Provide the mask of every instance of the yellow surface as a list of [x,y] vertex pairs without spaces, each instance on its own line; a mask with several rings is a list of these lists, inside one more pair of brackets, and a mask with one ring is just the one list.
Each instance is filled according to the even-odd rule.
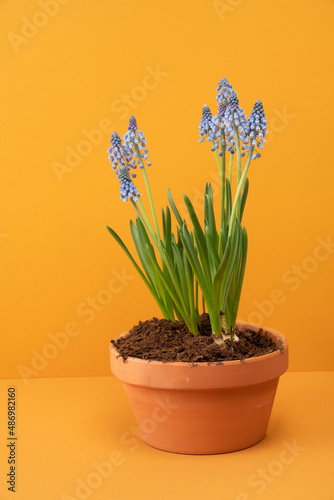
[[[334,442],[333,422],[334,418],[334,372],[288,373],[281,377],[266,438],[258,445],[236,453],[210,456],[192,456],[172,454],[156,450],[143,443],[137,436],[138,431],[121,382],[112,377],[39,379],[26,386],[19,380],[1,380],[0,385],[0,424],[1,432],[0,455],[0,500],[71,500],[75,499],[110,500],[147,500],[157,498],[161,500],[199,500],[207,497],[213,500],[334,500],[333,460]],[[16,494],[6,491],[4,476],[7,471],[6,428],[6,406],[7,388],[14,385],[16,389],[17,415],[16,468]],[[217,425],[223,425],[218,416]]]
[[[130,244],[129,218],[134,215],[132,207],[119,200],[119,184],[106,156],[112,130],[124,134],[130,113],[134,113],[147,138],[152,162],[149,174],[156,201],[165,206],[167,187],[171,187],[178,203],[185,191],[201,209],[200,193],[208,179],[217,187],[216,164],[207,144],[198,144],[198,129],[203,103],[215,108],[216,85],[222,77],[227,77],[238,92],[241,104],[248,115],[256,99],[262,99],[269,124],[269,137],[261,159],[253,163],[250,170],[250,190],[245,219],[249,234],[249,257],[239,318],[284,331],[290,343],[292,370],[329,370],[334,368],[332,342],[334,252],[332,131],[333,25],[334,3],[328,0],[280,1],[211,0],[207,1],[171,0],[167,2],[126,0],[98,2],[71,0],[1,0],[0,5],[0,56],[2,71],[0,86],[0,158],[2,173],[0,185],[1,345],[0,377],[49,377],[109,375],[108,341],[139,321],[161,314],[133,268],[104,227],[108,223]],[[138,174],[138,190],[144,190],[143,178]]]

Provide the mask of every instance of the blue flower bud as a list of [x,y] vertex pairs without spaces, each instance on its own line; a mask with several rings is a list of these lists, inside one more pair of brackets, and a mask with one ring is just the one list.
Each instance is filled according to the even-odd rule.
[[129,120],[128,130],[136,131],[138,129],[137,125],[136,118],[132,115]]

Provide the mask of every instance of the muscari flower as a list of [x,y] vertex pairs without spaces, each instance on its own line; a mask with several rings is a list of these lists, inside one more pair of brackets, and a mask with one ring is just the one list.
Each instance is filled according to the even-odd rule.
[[[225,112],[222,118],[222,122],[226,139],[227,145],[226,149],[233,155],[235,151],[235,128],[238,132],[240,141],[244,141],[246,134],[246,129],[247,123],[245,114],[244,110],[240,107],[238,98],[236,93],[232,89],[229,96],[226,99],[226,107]],[[244,156],[245,152],[240,155]]]
[[126,146],[122,144],[122,141],[118,133],[114,131],[110,140],[111,146],[108,150],[109,154],[109,159],[112,163],[112,167],[117,173],[118,169],[125,167],[129,169],[132,156],[132,152]]
[[120,198],[125,202],[131,199],[136,202],[141,195],[136,187],[132,181],[130,176],[128,167],[121,167],[117,172],[117,176],[120,181]]
[[219,143],[218,141],[221,136],[221,133],[219,127],[219,123],[214,122],[210,108],[205,104],[202,109],[202,118],[199,127],[200,137],[199,142],[203,142],[207,137],[207,140],[213,142],[211,150],[213,151],[219,147]]
[[[239,133],[239,139],[242,140],[245,135],[244,131],[246,123],[246,119],[245,114],[242,108],[240,108],[238,98],[236,92],[226,78],[224,78],[218,83],[217,92],[218,114],[213,117],[214,124],[219,128],[221,135],[221,142],[231,154],[235,154],[235,126]],[[243,152],[241,156],[245,156]]]
[[264,113],[262,102],[259,100],[257,100],[254,105],[253,110],[251,114],[248,119],[245,131],[246,136],[243,142],[244,142],[243,149],[251,151],[253,147],[255,152],[252,156],[252,159],[260,158],[261,156],[259,152],[257,152],[255,148],[264,149],[263,143],[265,143],[265,136],[267,133],[267,122]]
[[146,139],[142,131],[139,131],[137,125],[136,118],[132,115],[129,121],[128,130],[123,137],[125,146],[132,152],[133,158],[131,161],[131,167],[136,169],[137,165],[141,168],[143,168],[142,158],[144,158],[147,162],[148,167],[152,164],[148,161],[148,150],[146,147]]
[[217,97],[217,101],[219,108],[218,114],[221,116],[224,116],[229,100],[231,93],[235,93],[232,86],[225,77],[219,83],[217,89],[218,92]]
[[[123,144],[121,139],[116,131],[112,133],[111,142],[111,146],[108,150],[109,154],[109,159],[112,163],[112,167],[116,172],[118,179],[120,179],[121,186],[120,188],[121,192],[120,196],[123,201],[127,201],[130,198],[137,202],[137,197],[141,196],[136,187],[133,183],[130,177],[129,171],[131,167],[132,155],[132,151],[127,146]],[[134,173],[131,177],[135,177]]]

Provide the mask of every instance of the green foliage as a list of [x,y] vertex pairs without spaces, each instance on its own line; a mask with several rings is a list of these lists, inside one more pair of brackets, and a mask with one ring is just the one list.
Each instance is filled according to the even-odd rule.
[[[210,182],[205,185],[203,196],[204,204],[204,216],[201,222],[192,201],[184,194],[184,200],[190,223],[182,218],[169,188],[167,194],[169,205],[161,209],[161,224],[159,225],[143,157],[140,150],[136,149],[145,181],[151,213],[149,217],[140,198],[128,195],[136,212],[136,219],[130,222],[130,230],[137,254],[137,261],[116,232],[107,226],[109,232],[124,251],[147,286],[165,318],[172,320],[183,319],[191,332],[196,336],[200,331],[200,316],[199,303],[202,303],[202,312],[207,311],[209,315],[213,333],[218,336],[224,331],[228,331],[233,341],[234,332],[246,266],[248,241],[246,228],[241,225],[249,188],[247,174],[251,160],[259,156],[254,155],[254,146],[247,146],[248,152],[244,166],[242,166],[238,127],[234,127],[235,149],[237,164],[236,180],[233,179],[233,156],[230,152],[229,177],[225,171],[227,150],[223,134],[219,140],[220,154],[217,153],[217,138],[212,142],[221,182],[220,205],[220,220],[215,216],[213,190]],[[235,193],[232,197],[232,183],[235,187]],[[131,140],[137,137],[134,130]]]
[[[201,225],[190,198],[184,195],[185,203],[192,225],[190,230],[185,219],[182,219],[169,189],[168,194],[169,206],[161,210],[162,230],[162,241],[134,203],[138,215],[135,221],[130,220],[130,228],[139,263],[133,257],[119,236],[108,226],[109,231],[128,256],[153,296],[166,319],[183,319],[192,333],[196,336],[200,330],[200,314],[198,304],[198,289],[200,290],[211,321],[213,332],[219,336],[222,330],[222,312],[225,312],[226,327],[233,334],[246,264],[247,248],[247,232],[241,226],[239,218],[235,218],[234,227],[229,235],[229,225],[232,208],[229,180],[226,178],[226,197],[225,220],[221,228],[217,224],[214,209],[213,191],[211,184],[207,183],[204,192],[204,219]],[[243,212],[248,190],[248,180],[246,181],[240,205]],[[174,223],[176,227],[176,238],[172,228],[172,218],[171,211],[174,215]]]

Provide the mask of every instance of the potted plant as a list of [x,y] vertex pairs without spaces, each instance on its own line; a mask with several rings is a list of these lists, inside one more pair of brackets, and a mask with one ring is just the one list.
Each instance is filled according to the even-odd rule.
[[[132,255],[123,241],[113,229],[107,226],[108,230],[130,259],[160,308],[163,318],[140,322],[128,332],[111,341],[110,352],[112,373],[123,382],[144,441],[158,449],[189,454],[212,454],[239,450],[254,445],[265,436],[279,378],[288,367],[288,345],[284,335],[269,328],[264,330],[254,325],[236,322],[247,258],[247,233],[242,221],[249,186],[248,173],[251,162],[259,158],[268,128],[261,101],[257,100],[248,119],[239,104],[238,96],[226,78],[219,82],[217,95],[218,113],[213,117],[208,105],[203,107],[199,129],[201,142],[205,140],[209,142],[219,170],[221,187],[219,217],[215,215],[213,189],[208,182],[204,190],[204,219],[201,223],[191,200],[184,194],[188,218],[182,217],[168,188],[168,206],[161,210],[161,224],[159,224],[146,167],[150,166],[144,133],[138,130],[136,119],[132,115],[123,141],[116,131],[112,134],[109,158],[120,182],[121,199],[132,203],[136,216],[135,221],[130,220],[130,228],[139,261]],[[150,216],[142,201],[141,195],[131,179],[131,171],[139,166],[144,178],[150,209]]]

